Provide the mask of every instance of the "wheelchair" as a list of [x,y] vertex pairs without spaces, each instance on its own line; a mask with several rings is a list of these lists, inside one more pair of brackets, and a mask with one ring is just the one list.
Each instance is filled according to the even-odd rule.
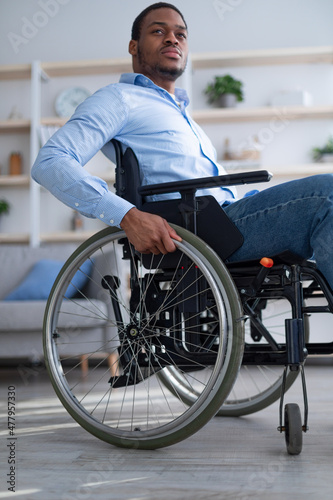
[[[195,195],[200,188],[270,181],[271,176],[266,170],[145,186],[141,186],[138,162],[132,150],[113,140],[116,156],[116,192],[142,210],[161,215],[173,225],[182,239],[174,253],[156,256],[139,254],[128,241],[124,232],[108,226],[80,245],[63,266],[54,284],[47,303],[44,319],[43,340],[46,366],[53,386],[60,400],[71,416],[89,433],[115,446],[138,449],[156,449],[174,444],[197,432],[214,416],[241,416],[261,410],[280,398],[279,431],[284,432],[288,454],[298,455],[302,449],[302,433],[307,431],[308,409],[303,365],[309,354],[333,353],[333,343],[309,344],[308,314],[333,311],[333,298],[329,286],[314,264],[288,252],[256,261],[228,263],[227,259],[242,243],[242,236],[213,197]],[[284,394],[300,373],[302,378],[304,402],[304,421],[298,404],[288,404],[283,407]],[[158,201],[147,201],[151,195],[177,192],[180,197]],[[85,335],[84,329],[93,327],[99,332],[93,337]],[[86,283],[80,289],[76,284],[78,274]],[[325,305],[315,303],[318,298],[325,298]],[[89,363],[89,370],[82,370],[83,363]]]

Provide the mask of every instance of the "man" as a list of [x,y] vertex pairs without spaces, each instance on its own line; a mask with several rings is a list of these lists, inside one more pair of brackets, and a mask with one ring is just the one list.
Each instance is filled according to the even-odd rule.
[[[167,222],[160,217],[142,212],[126,201],[109,192],[106,183],[88,174],[82,167],[99,149],[110,157],[110,140],[114,138],[133,149],[139,160],[143,184],[221,174],[223,170],[216,162],[215,150],[206,136],[186,113],[188,99],[185,92],[175,87],[175,82],[185,69],[188,55],[187,26],[182,13],[173,5],[160,2],[145,9],[134,21],[129,49],[132,58],[134,73],[122,75],[120,82],[101,89],[79,106],[73,116],[48,142],[40,152],[32,170],[33,179],[46,187],[63,202],[87,216],[99,218],[108,224],[121,227],[136,249],[144,253],[167,253],[175,250],[174,240],[181,240]],[[333,175],[321,175],[269,188],[253,196],[236,201],[234,189],[216,188],[210,190],[243,234],[245,243],[228,260],[237,260],[272,255],[287,249],[309,259],[314,253],[318,266],[333,287],[332,245],[333,241]]]

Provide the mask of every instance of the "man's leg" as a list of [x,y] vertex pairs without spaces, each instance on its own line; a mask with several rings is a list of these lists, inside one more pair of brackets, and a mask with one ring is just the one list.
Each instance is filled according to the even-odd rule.
[[285,250],[289,250],[305,258],[315,257],[318,269],[325,275],[333,291],[333,174],[324,174],[293,181],[269,188],[249,197],[240,200],[226,207],[225,211],[234,222],[244,236],[244,244],[227,260],[232,261],[256,258],[277,254]]

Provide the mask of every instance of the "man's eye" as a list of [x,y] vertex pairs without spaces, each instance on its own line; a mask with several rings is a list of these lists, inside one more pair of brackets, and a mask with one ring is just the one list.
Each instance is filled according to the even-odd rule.
[[184,39],[186,39],[186,35],[183,33],[179,33],[178,36]]

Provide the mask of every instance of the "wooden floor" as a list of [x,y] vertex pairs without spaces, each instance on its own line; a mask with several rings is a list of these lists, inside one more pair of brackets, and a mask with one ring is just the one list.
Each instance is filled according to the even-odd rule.
[[[113,447],[93,437],[75,423],[63,408],[54,393],[44,369],[25,366],[0,370],[1,408],[1,456],[0,499],[9,498],[52,500],[123,499],[129,500],[218,499],[244,500],[249,499],[331,499],[333,488],[333,364],[330,359],[324,364],[307,366],[306,372],[309,400],[309,432],[303,435],[303,452],[296,457],[286,454],[284,436],[277,432],[278,420],[278,404],[253,415],[240,418],[213,418],[200,432],[188,439],[171,447],[153,451],[124,450]],[[7,426],[7,395],[9,386],[15,387],[16,423],[15,435],[10,438]],[[287,396],[286,402],[298,402],[302,408],[301,390],[298,380]],[[15,458],[15,492],[9,490],[10,468],[9,457]]]

